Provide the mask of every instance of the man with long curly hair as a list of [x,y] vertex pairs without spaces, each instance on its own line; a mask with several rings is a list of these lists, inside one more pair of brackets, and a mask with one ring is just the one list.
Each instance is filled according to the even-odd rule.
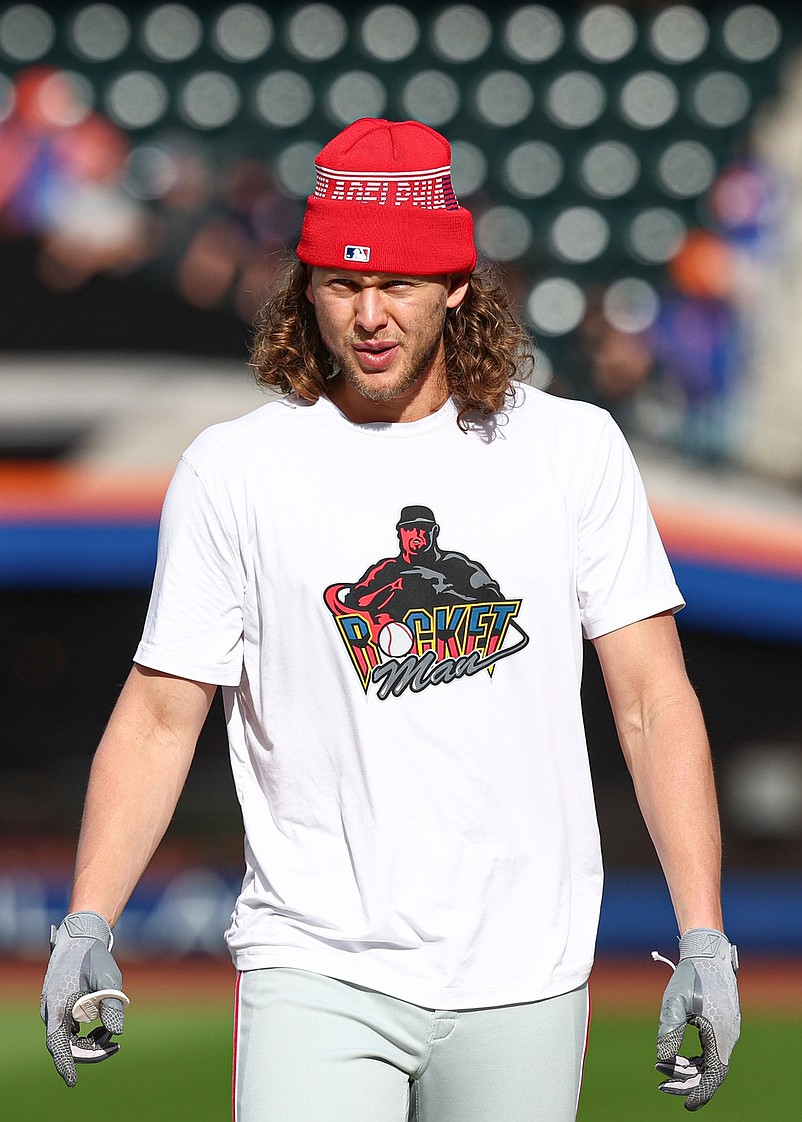
[[[737,959],[721,927],[719,828],[709,749],[698,704],[687,678],[672,615],[682,604],[631,454],[609,415],[588,404],[560,400],[523,384],[533,353],[502,288],[476,261],[471,216],[453,194],[448,141],[422,123],[364,119],[349,126],[322,150],[296,256],[260,316],[251,359],[259,382],[282,391],[279,400],[201,434],[183,456],[165,502],[153,596],[135,663],[93,762],[69,915],[56,932],[42,1000],[48,1046],[65,1081],[75,1083],[75,1063],[114,1052],[125,1000],[111,946],[112,928],[171,818],[216,687],[224,691],[233,772],[246,833],[246,870],[226,940],[238,970],[233,1114],[239,1122],[568,1122],[576,1115],[589,1016],[588,993],[602,886],[600,850],[580,701],[583,636],[595,644],[637,798],[666,875],[679,927],[681,960],[666,990],[657,1040],[663,1087],[697,1110],[722,1083],[738,1032]],[[690,1059],[678,1055],[687,1023],[698,1026],[704,1055]],[[76,1000],[83,1015],[101,1014],[102,1026],[78,1038]]]

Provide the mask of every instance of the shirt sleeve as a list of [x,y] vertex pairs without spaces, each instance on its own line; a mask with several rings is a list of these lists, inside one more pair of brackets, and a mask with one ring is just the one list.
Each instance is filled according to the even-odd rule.
[[585,485],[579,513],[577,575],[577,592],[584,635],[591,639],[663,611],[677,611],[684,605],[650,509],[641,477],[633,456],[620,430],[610,417],[606,415]]
[[202,480],[188,462],[182,459],[168,489],[161,517],[156,572],[142,638],[134,657],[136,663],[173,675],[221,685],[237,685],[241,680],[243,651],[243,610],[245,577],[238,555],[233,525],[227,525],[212,502]]

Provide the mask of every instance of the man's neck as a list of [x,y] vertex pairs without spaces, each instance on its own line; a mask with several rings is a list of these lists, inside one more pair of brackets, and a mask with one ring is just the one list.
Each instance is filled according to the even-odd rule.
[[328,382],[327,393],[334,405],[354,424],[381,423],[406,423],[421,420],[441,409],[450,396],[444,379],[427,379],[411,388],[407,393],[386,401],[375,401],[365,396],[343,379],[340,374]]

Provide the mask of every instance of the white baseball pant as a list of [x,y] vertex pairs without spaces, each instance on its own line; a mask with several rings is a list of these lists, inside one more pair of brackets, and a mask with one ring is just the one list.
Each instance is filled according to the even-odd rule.
[[272,968],[242,972],[237,985],[233,1095],[233,1122],[575,1122],[589,1022],[588,986],[538,1002],[463,1011],[430,1010],[352,984],[300,970]]

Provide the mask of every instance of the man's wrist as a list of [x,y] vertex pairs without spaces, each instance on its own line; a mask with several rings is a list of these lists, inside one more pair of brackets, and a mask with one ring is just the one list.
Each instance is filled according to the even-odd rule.
[[106,919],[100,913],[87,909],[81,909],[69,912],[64,918],[60,926],[70,938],[93,938],[103,943],[109,951],[113,943],[113,936],[110,925]]
[[725,929],[723,915],[720,905],[716,902],[709,906],[684,912],[678,922],[680,937],[692,930],[699,929],[716,930],[723,933]]
[[97,894],[81,893],[82,894],[73,893],[67,914],[72,915],[78,913],[91,913],[103,919],[112,930],[119,917],[112,907],[105,907],[97,902]]
[[699,926],[687,930],[679,939],[680,951],[687,955],[700,955],[704,957],[712,957],[722,943],[729,944],[728,935],[720,928]]
[[729,962],[735,975],[738,975],[739,965],[738,950],[723,931],[712,928],[693,928],[685,933],[681,938],[679,943],[680,961],[687,958],[702,959],[717,959]]

